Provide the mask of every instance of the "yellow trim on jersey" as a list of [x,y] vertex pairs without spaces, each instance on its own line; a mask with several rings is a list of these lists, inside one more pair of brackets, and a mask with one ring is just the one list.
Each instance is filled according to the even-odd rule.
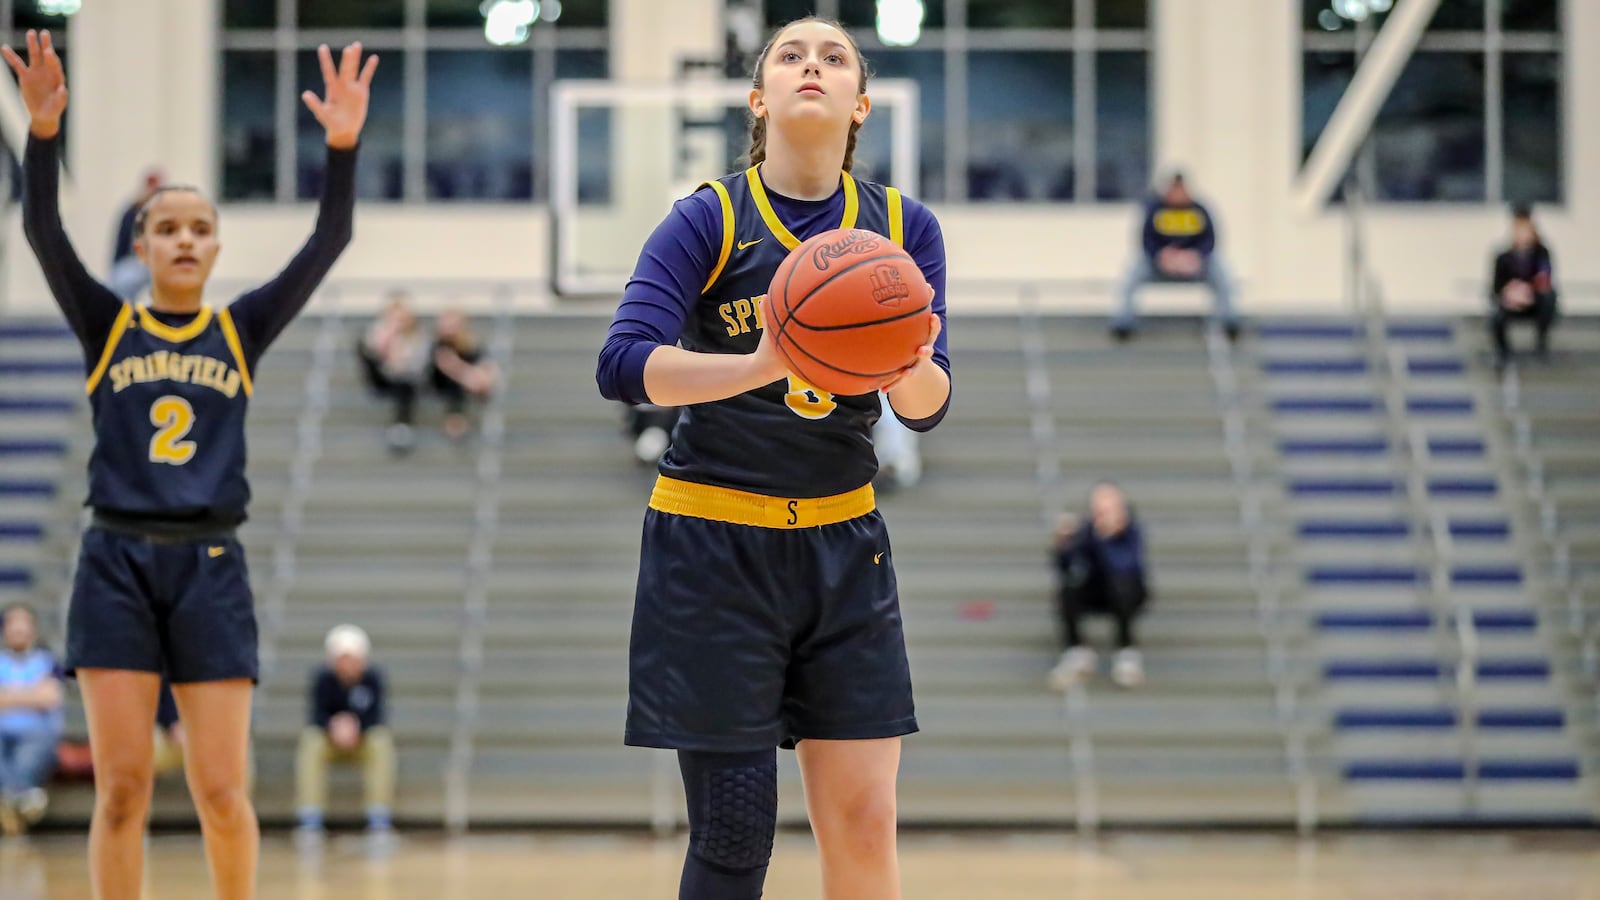
[[719,258],[701,294],[708,292],[718,279],[731,255],[734,243],[735,227],[734,210],[730,195],[726,187],[718,181],[707,182],[718,195],[723,215],[723,235]]
[[116,347],[130,323],[133,313],[133,305],[124,303],[108,335],[101,355],[96,366],[87,379],[85,393],[91,395],[106,372]]
[[833,524],[866,515],[875,509],[875,494],[870,484],[846,493],[820,498],[791,499],[690,482],[659,475],[649,502],[650,508],[663,513],[725,522],[739,525],[780,529],[797,529]]
[[192,339],[200,334],[209,324],[213,315],[212,309],[208,306],[202,306],[190,322],[182,326],[175,327],[166,325],[152,315],[147,306],[139,306],[138,311],[140,325],[144,330],[158,338],[173,343],[181,343]]
[[[774,210],[758,173],[758,167],[751,167],[745,174],[753,200],[769,230],[785,248],[792,251],[802,242],[792,234],[781,221]],[[845,206],[840,228],[855,228],[859,209],[859,201],[856,184],[848,172],[841,172],[841,180],[845,195]]]
[[235,358],[243,389],[247,397],[253,396],[253,384],[234,322],[228,309],[224,308],[217,312],[217,317],[226,343]]
[[894,244],[904,247],[904,240],[902,198],[900,193],[895,187],[885,187],[886,194],[890,239]]

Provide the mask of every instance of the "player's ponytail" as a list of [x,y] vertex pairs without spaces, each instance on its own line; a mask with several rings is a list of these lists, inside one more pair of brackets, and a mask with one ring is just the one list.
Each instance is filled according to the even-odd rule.
[[[865,93],[871,72],[868,62],[862,54],[858,43],[852,34],[837,20],[820,16],[809,16],[790,21],[774,30],[756,58],[752,75],[752,84],[755,89],[760,90],[764,88],[763,74],[765,62],[777,37],[790,26],[799,23],[816,21],[832,26],[845,35],[857,57],[860,73],[858,93]],[[746,167],[760,165],[766,157],[767,120],[763,117],[757,117],[752,113],[750,117],[750,144],[745,157]],[[842,168],[846,171],[851,171],[857,140],[857,134],[861,126],[858,121],[850,125]]]

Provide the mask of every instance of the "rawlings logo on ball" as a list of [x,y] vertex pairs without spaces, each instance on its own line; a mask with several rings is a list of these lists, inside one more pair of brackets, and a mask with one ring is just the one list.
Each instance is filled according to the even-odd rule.
[[881,245],[881,237],[875,233],[859,230],[852,230],[839,240],[829,243],[821,244],[813,251],[812,260],[817,270],[826,271],[833,260],[874,251]]
[[870,276],[872,299],[882,306],[897,306],[910,297],[911,290],[909,285],[904,282],[898,269],[892,266],[884,265],[876,268]]

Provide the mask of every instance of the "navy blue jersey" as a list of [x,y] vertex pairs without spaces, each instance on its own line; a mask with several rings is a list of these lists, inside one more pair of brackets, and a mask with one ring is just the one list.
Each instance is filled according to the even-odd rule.
[[96,445],[89,463],[89,505],[100,510],[186,520],[209,518],[241,521],[250,495],[245,475],[244,420],[253,389],[249,368],[230,312],[204,308],[182,327],[167,326],[146,308],[125,303],[86,386],[92,408]]
[[89,504],[99,513],[151,523],[226,528],[244,521],[249,492],[245,476],[245,413],[252,389],[251,373],[264,351],[305,304],[352,237],[356,151],[329,148],[325,181],[315,231],[296,255],[270,282],[239,296],[224,311],[203,307],[196,313],[167,313],[129,305],[89,275],[67,238],[59,216],[59,140],[30,137],[24,155],[24,230],[56,301],[83,348],[97,443],[89,463]]
[[[902,197],[896,189],[842,175],[839,190],[826,200],[804,201],[771,195],[755,167],[711,182],[679,203],[645,248],[602,353],[597,376],[605,395],[640,403],[644,359],[658,344],[675,342],[694,352],[749,353],[756,349],[765,323],[762,305],[773,274],[792,249],[810,237],[832,229],[853,227],[877,232],[907,247],[935,289],[933,311],[944,319],[944,252],[937,222],[924,206]],[[661,462],[661,473],[680,480],[784,497],[809,498],[845,493],[870,482],[877,468],[870,432],[881,411],[878,395],[834,396],[793,377],[728,399],[685,407]],[[945,333],[940,334],[933,361],[949,372]],[[912,427],[931,428],[941,414]]]

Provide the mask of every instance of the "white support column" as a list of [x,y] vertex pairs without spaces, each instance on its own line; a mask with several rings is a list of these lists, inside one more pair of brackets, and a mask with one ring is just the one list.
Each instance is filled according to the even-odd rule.
[[139,174],[150,165],[162,166],[171,181],[194,184],[214,195],[216,183],[219,94],[218,28],[220,0],[150,0],[140,3],[86,3],[71,22],[69,72],[70,166],[74,175],[77,201],[65,213],[77,249],[92,273],[105,274],[117,214],[137,186]]
[[1304,168],[1296,190],[1296,203],[1304,213],[1311,214],[1329,198],[1347,168],[1355,152],[1369,132],[1378,112],[1411,55],[1441,0],[1409,0],[1398,5],[1383,25],[1324,129]]

